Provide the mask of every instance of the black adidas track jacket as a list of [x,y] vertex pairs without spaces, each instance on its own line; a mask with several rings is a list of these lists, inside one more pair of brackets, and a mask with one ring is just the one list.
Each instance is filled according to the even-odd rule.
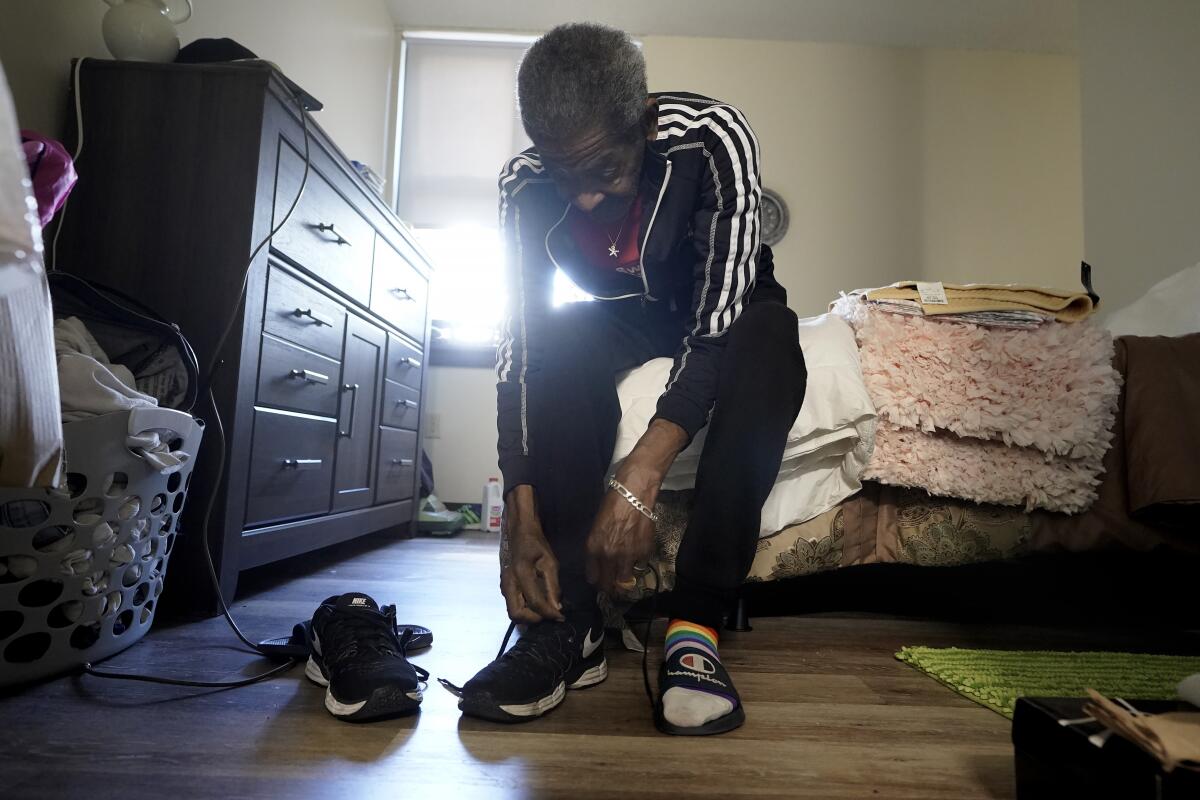
[[647,145],[640,187],[643,204],[641,227],[641,287],[627,276],[604,274],[576,258],[565,220],[571,202],[559,195],[533,147],[508,160],[499,178],[499,220],[506,247],[508,306],[497,354],[499,461],[506,490],[532,481],[531,459],[540,443],[530,440],[527,416],[530,376],[540,368],[540,333],[550,307],[555,269],[562,269],[573,282],[600,301],[636,297],[690,311],[656,416],[679,424],[691,437],[706,424],[716,396],[716,382],[727,330],[739,318],[752,292],[776,294],[785,303],[785,293],[773,278],[772,253],[760,238],[760,160],[758,143],[744,115],[731,105],[689,93],[659,93],[658,137]]

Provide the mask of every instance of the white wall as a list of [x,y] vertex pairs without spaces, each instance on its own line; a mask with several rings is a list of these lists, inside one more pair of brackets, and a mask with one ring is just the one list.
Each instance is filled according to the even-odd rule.
[[839,290],[880,284],[919,273],[921,252],[919,132],[920,50],[829,44],[665,37],[648,37],[643,40],[651,90],[690,90],[731,102],[745,112],[761,143],[763,185],[780,193],[790,208],[791,224],[787,236],[775,249],[776,274],[789,292],[789,304],[804,316],[823,312]]
[[926,278],[954,282],[1010,282],[1076,288],[1083,243],[1078,62],[1074,57],[981,51],[927,50],[922,51],[921,212],[922,246],[921,274]]
[[763,146],[763,184],[780,192],[792,211],[792,228],[776,250],[776,268],[790,295],[790,305],[801,314],[820,313],[839,291],[918,277],[951,281],[1028,282],[1075,287],[1082,250],[1078,70],[1074,57],[1003,52],[889,48],[834,44],[658,37],[643,40],[653,90],[687,88],[727,100],[744,109]]
[[[426,372],[425,448],[433,462],[436,494],[444,501],[480,503],[484,485],[490,477],[500,477],[497,461],[496,394],[496,375],[493,369],[480,368],[434,367]],[[435,436],[430,436],[431,413],[437,417]]]
[[[285,73],[326,105],[314,117],[348,156],[372,165],[381,174],[385,174],[396,32],[384,0],[342,0],[335,4],[316,0],[196,0],[193,18],[178,28],[184,44],[197,38],[229,36],[282,68]],[[110,58],[100,33],[100,22],[108,6],[98,0],[5,0],[0,32],[0,57],[13,92],[21,125],[62,137],[67,123],[66,98],[70,59],[81,56]]]
[[1200,3],[1195,0],[1086,0],[1079,8],[1083,149],[1085,255],[1097,270],[1097,288],[1105,308],[1112,311],[1135,299],[1158,280],[1200,261]]

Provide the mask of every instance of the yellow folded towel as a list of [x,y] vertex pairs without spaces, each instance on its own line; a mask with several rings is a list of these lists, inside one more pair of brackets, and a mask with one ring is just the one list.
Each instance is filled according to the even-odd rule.
[[1095,311],[1092,298],[1085,291],[1072,291],[1041,287],[1016,285],[968,284],[941,284],[944,289],[947,303],[923,303],[915,281],[901,281],[889,286],[868,290],[865,297],[870,301],[904,300],[918,302],[925,315],[959,314],[990,311],[1031,311],[1044,313],[1060,322],[1080,322]]

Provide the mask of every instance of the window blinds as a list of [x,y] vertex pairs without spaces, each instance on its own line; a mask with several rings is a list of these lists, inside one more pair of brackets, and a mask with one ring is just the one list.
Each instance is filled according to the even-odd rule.
[[497,223],[497,178],[505,160],[531,144],[522,129],[515,99],[516,71],[528,41],[481,41],[406,37],[397,208],[398,215],[416,228],[442,228],[475,225],[494,228]]

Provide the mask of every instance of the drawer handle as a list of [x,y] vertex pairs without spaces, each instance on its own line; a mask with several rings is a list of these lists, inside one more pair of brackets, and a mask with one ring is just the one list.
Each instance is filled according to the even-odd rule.
[[327,384],[329,380],[329,376],[309,370],[301,369],[292,369],[287,377],[295,379],[300,379],[308,383],[323,384]]
[[282,463],[284,468],[300,470],[309,470],[320,469],[323,463],[323,459],[299,459],[285,458]]
[[404,406],[411,409],[415,409],[418,407],[418,403],[409,399],[400,399],[396,401],[396,406]]
[[395,458],[390,460],[393,465],[403,467],[410,467],[415,465],[414,459],[402,458]]
[[293,311],[291,315],[298,318],[308,317],[319,326],[324,326],[333,327],[333,323],[326,320],[314,314],[311,308],[301,308],[297,307]]
[[390,290],[395,294],[398,295],[400,300],[407,301],[414,301],[417,299],[406,289],[397,287]]
[[352,384],[344,384],[342,388],[343,392],[352,392],[352,397],[350,403],[350,422],[347,430],[339,430],[339,436],[343,437],[352,438],[353,436],[355,416],[355,407],[359,388],[359,384],[356,383]]
[[319,223],[315,226],[317,231],[332,233],[336,238],[335,243],[340,246],[342,245],[351,246],[351,242],[342,235],[336,228],[335,224],[331,223]]
[[420,360],[410,357],[402,357],[398,362],[400,365],[418,369],[422,367],[422,362]]

